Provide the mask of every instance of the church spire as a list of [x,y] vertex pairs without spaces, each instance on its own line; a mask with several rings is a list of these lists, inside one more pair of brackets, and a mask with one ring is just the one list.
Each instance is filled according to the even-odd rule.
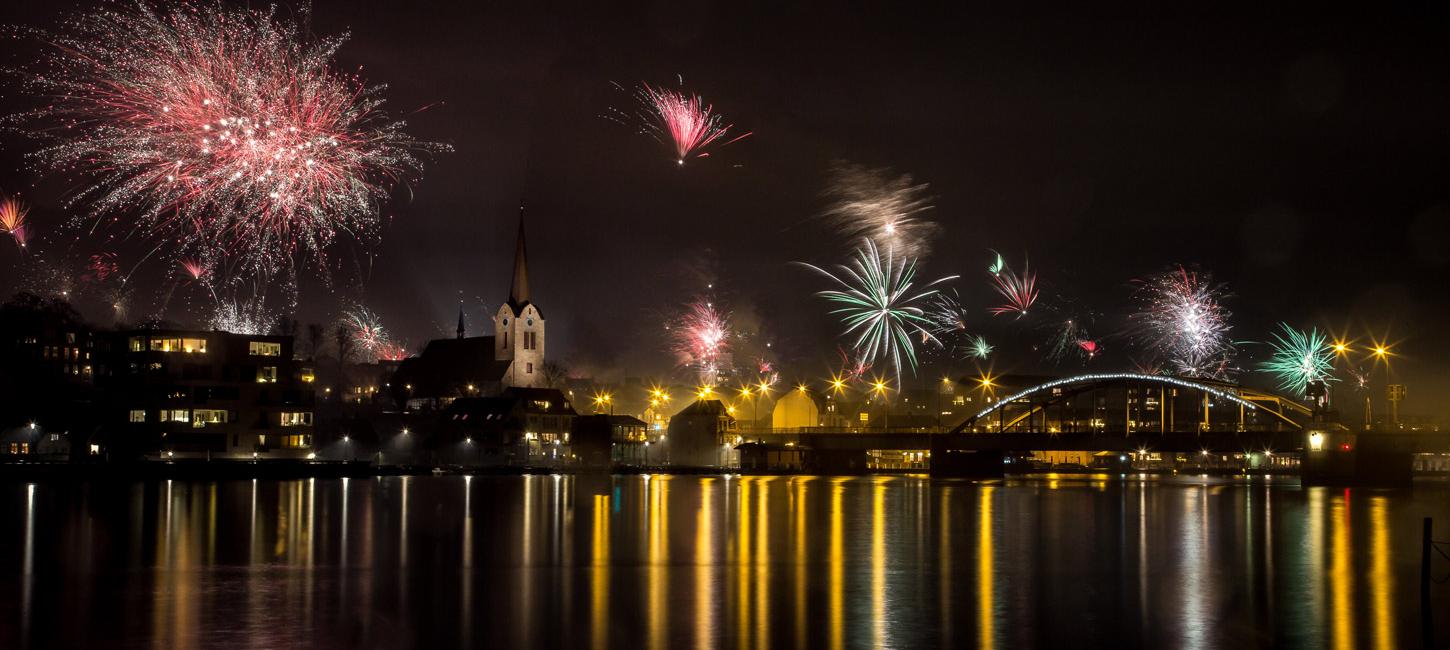
[[463,305],[462,299],[460,301],[459,306],[457,330],[457,338],[461,339],[465,338],[465,323]]
[[527,273],[526,252],[523,213],[523,208],[521,204],[520,211],[512,282],[509,299],[510,304],[518,307],[530,302],[530,297]]

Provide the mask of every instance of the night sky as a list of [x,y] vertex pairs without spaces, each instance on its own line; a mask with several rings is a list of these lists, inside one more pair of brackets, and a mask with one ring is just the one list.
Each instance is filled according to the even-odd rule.
[[[1448,22],[1439,15],[1019,15],[904,15],[895,8],[852,14],[688,2],[574,7],[461,5],[325,1],[314,3],[313,30],[322,36],[351,31],[339,64],[387,86],[390,111],[409,115],[410,133],[456,147],[430,164],[419,184],[398,190],[371,258],[342,242],[337,266],[331,288],[311,280],[302,283],[299,320],[329,320],[343,300],[363,300],[412,343],[451,332],[461,291],[474,327],[506,297],[519,204],[526,206],[533,296],[549,320],[549,353],[584,373],[615,377],[667,371],[661,322],[709,280],[742,322],[760,324],[788,377],[821,377],[835,366],[836,327],[812,292],[825,285],[791,261],[843,262],[850,247],[818,218],[832,160],[888,167],[930,184],[941,234],[925,272],[963,275],[957,290],[982,309],[979,327],[1000,346],[995,371],[1072,371],[1077,363],[1054,369],[1028,348],[1040,333],[989,319],[988,248],[1031,262],[1045,294],[1066,296],[1105,314],[1097,326],[1108,352],[1090,367],[1126,370],[1133,345],[1120,334],[1133,279],[1179,263],[1196,264],[1230,286],[1235,340],[1263,340],[1280,319],[1365,340],[1372,334],[1397,342],[1395,372],[1411,386],[1405,412],[1450,415],[1449,349],[1442,324],[1450,317],[1450,90]],[[666,147],[600,116],[632,101],[610,83],[673,83],[677,75],[751,137],[679,169]],[[35,203],[34,220],[60,220],[63,183],[41,180],[19,160],[29,143],[8,135],[0,143],[0,188]],[[0,12],[2,23],[51,24],[68,9],[60,3],[8,3]],[[1244,345],[1241,365],[1261,359],[1263,347]],[[0,245],[0,267],[13,268],[19,257]]]

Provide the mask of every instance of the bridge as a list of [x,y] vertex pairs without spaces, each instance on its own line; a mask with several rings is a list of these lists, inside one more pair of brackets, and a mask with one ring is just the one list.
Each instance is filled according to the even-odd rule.
[[1165,451],[1237,451],[1270,449],[1293,450],[1302,446],[1303,427],[1313,419],[1312,409],[1287,398],[1230,383],[1131,373],[1098,373],[1055,379],[999,397],[989,396],[990,405],[948,430],[897,429],[818,429],[742,431],[743,440],[771,444],[789,443],[817,448],[925,450],[944,439],[965,449],[996,449],[1012,451],[1055,449],[1118,451],[1148,448]]
[[1000,396],[991,395],[987,406],[949,429],[819,429],[742,431],[741,441],[773,448],[802,448],[818,455],[840,457],[869,450],[933,451],[934,471],[944,452],[995,454],[999,461],[1004,453],[1052,450],[1179,453],[1303,453],[1312,431],[1325,431],[1345,452],[1358,447],[1361,438],[1377,449],[1393,448],[1395,453],[1450,452],[1450,434],[1393,433],[1357,434],[1337,424],[1325,422],[1312,408],[1287,397],[1225,381],[1132,373],[1094,373],[1054,379]]

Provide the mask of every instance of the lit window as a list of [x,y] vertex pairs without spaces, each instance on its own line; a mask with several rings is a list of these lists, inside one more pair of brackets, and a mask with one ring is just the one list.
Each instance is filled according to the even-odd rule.
[[859,412],[859,421],[863,423],[869,422],[869,412]]
[[146,421],[145,414],[146,413],[144,409],[134,409],[129,411],[129,416],[128,421],[132,423],[142,423]]
[[228,422],[228,411],[217,409],[195,409],[193,412],[192,422],[194,428],[202,428],[211,424],[224,424]]
[[100,452],[100,446],[97,444],[91,444],[89,447],[89,451],[91,455],[98,455]]
[[138,352],[146,350],[146,341],[145,337],[131,337],[129,341],[129,350],[132,352]]
[[304,448],[310,446],[309,436],[301,435],[289,435],[282,437],[282,446],[286,448]]
[[200,338],[182,338],[182,351],[189,353],[205,353],[207,350],[207,340]]
[[292,426],[311,426],[313,421],[312,412],[282,412],[280,424],[285,427]]
[[251,341],[249,344],[249,354],[253,356],[281,356],[281,343],[275,342]]
[[257,382],[262,383],[275,383],[277,380],[277,368],[274,366],[262,366],[257,368]]
[[315,380],[315,371],[311,368],[303,368],[300,372],[300,380],[305,383],[313,383]]
[[177,352],[182,350],[182,339],[178,337],[165,337],[161,338],[154,338],[150,340],[149,348],[151,351],[170,352]]
[[189,422],[190,420],[188,409],[171,409],[160,411],[160,422]]

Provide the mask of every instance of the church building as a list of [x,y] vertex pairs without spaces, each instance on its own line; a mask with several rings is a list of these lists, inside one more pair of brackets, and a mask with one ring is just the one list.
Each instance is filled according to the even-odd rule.
[[399,403],[409,410],[434,410],[443,408],[457,398],[501,395],[508,388],[544,388],[545,336],[545,317],[537,305],[533,303],[529,285],[524,225],[521,217],[517,235],[511,287],[508,298],[495,313],[492,336],[467,337],[465,319],[460,306],[457,338],[430,340],[421,355],[404,360],[393,377],[390,387]]

